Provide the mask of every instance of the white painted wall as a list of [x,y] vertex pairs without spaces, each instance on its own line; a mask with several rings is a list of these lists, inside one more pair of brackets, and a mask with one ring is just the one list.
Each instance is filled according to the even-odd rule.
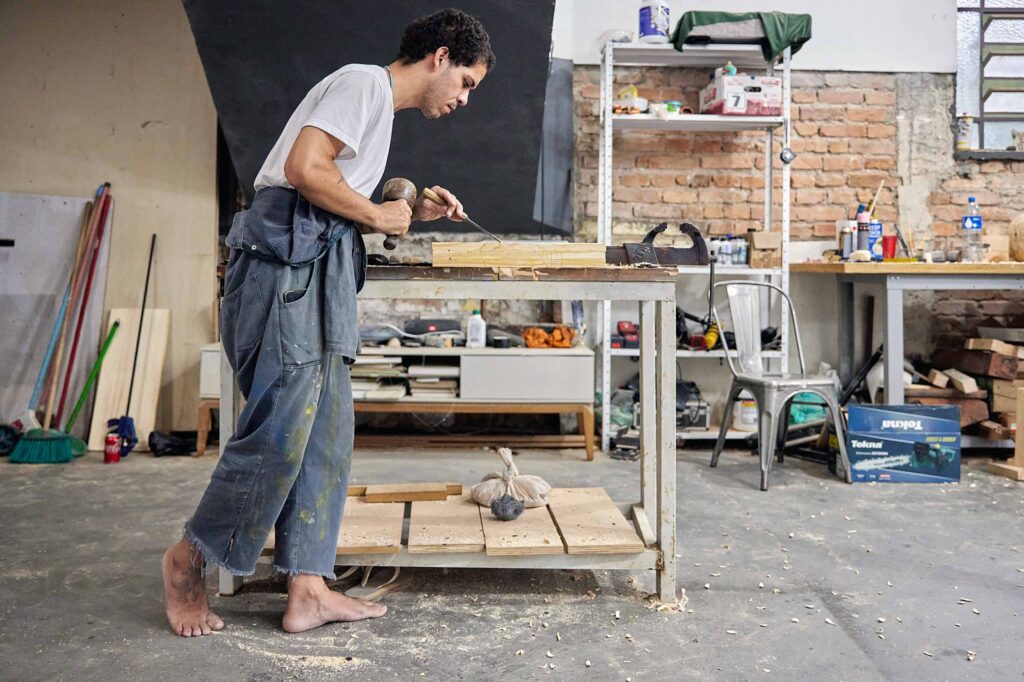
[[[956,0],[860,0],[853,2],[798,0],[721,0],[698,6],[679,0],[669,0],[673,25],[685,11],[702,9],[733,12],[774,11],[812,14],[812,38],[801,50],[794,61],[794,68],[808,70],[952,73],[956,71]],[[578,64],[599,64],[599,36],[608,29],[637,30],[639,0],[556,0],[553,33],[553,53],[556,58],[571,58]]]

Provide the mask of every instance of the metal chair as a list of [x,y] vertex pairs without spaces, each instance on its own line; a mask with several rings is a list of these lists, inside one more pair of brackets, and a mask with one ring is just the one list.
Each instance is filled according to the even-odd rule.
[[[850,482],[850,469],[845,446],[844,426],[836,388],[832,380],[826,376],[807,375],[797,323],[791,299],[780,287],[764,282],[728,281],[716,284],[715,289],[724,288],[727,295],[736,349],[725,354],[733,377],[719,435],[711,458],[710,467],[716,466],[729,429],[735,402],[741,391],[746,390],[754,396],[758,410],[758,440],[761,470],[761,490],[766,491],[780,426],[789,421],[783,417],[789,401],[798,393],[809,392],[821,396],[835,421],[843,469],[846,479]],[[800,374],[771,373],[765,370],[761,339],[762,320],[761,309],[761,292],[769,294],[773,291],[778,293],[788,310],[800,365]],[[724,340],[725,331],[716,304],[712,308],[712,313]]]

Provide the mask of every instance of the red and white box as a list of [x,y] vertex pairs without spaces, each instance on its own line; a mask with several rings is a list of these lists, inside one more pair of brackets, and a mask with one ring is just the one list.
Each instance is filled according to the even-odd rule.
[[738,75],[733,76],[719,75],[700,92],[700,112],[708,114],[763,116],[779,116],[782,112],[782,79],[777,77]]

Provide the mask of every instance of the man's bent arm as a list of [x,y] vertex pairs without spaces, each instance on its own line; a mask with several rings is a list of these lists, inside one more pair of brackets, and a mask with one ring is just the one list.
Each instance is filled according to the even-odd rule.
[[346,146],[339,140],[316,127],[306,126],[301,131],[292,147],[284,167],[285,176],[289,183],[309,201],[315,205],[330,212],[358,223],[363,231],[370,231],[361,226],[375,228],[380,222],[380,207],[351,188],[342,176],[334,160]]

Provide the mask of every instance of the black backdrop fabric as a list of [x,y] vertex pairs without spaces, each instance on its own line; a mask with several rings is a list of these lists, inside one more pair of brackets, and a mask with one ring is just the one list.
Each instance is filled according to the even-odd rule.
[[[349,63],[388,64],[396,57],[403,30],[410,21],[445,6],[407,0],[310,0],[302,2],[283,0],[183,0],[233,163],[247,198],[252,197],[254,178],[292,112],[311,87],[328,74]],[[398,175],[411,179],[418,187],[440,185],[454,191],[474,219],[493,232],[539,232],[533,212],[551,37],[554,0],[464,0],[457,7],[479,18],[490,34],[497,65],[470,96],[469,105],[440,120],[427,120],[415,109],[396,113],[391,149],[384,179]],[[413,229],[468,230],[445,220],[415,225]],[[379,201],[379,187],[372,198]]]

